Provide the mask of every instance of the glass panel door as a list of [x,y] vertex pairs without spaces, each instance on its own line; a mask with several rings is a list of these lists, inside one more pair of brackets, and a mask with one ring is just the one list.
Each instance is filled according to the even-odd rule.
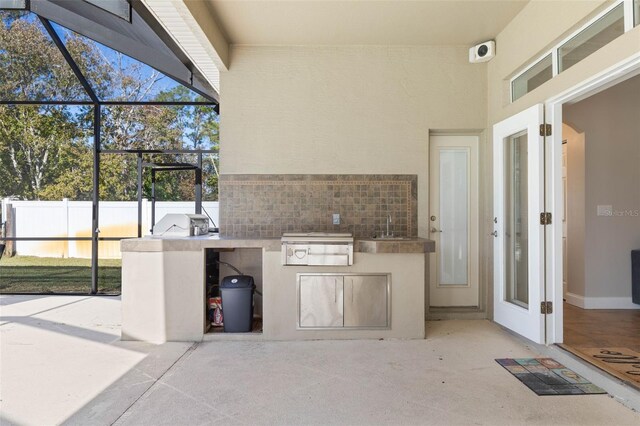
[[545,343],[545,315],[541,313],[541,302],[545,301],[544,264],[544,228],[536,218],[544,209],[544,137],[540,135],[540,126],[543,122],[543,105],[536,105],[495,125],[493,133],[494,171],[494,283],[494,321],[537,343]]
[[504,182],[505,188],[505,230],[504,234],[505,252],[505,289],[506,301],[525,308],[528,308],[528,292],[529,288],[528,277],[528,218],[527,209],[528,205],[527,186],[527,133],[525,131],[508,137],[504,139],[505,161],[505,178]]
[[469,235],[468,200],[469,150],[462,148],[443,148],[440,152],[440,217],[441,231],[439,264],[438,272],[440,285],[468,285],[468,247]]
[[429,162],[430,207],[429,220],[430,238],[436,242],[436,252],[430,258],[429,307],[479,307],[479,297],[478,234],[479,230],[478,187],[479,137],[472,135],[430,135]]

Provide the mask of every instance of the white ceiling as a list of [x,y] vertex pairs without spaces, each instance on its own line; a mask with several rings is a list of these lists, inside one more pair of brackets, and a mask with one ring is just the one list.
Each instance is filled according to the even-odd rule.
[[463,0],[207,0],[214,16],[230,43],[235,44],[270,45],[473,45],[493,38],[519,13],[529,0],[501,0],[495,1]]

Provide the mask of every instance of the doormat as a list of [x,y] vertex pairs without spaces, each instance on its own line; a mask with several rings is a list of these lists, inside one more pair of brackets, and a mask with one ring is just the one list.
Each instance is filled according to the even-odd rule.
[[563,345],[563,347],[588,362],[624,381],[637,388],[640,388],[640,353],[627,348],[616,347],[596,348],[581,348]]
[[540,396],[551,395],[573,395],[596,394],[606,394],[605,391],[556,361],[550,358],[523,358],[515,359],[508,358],[504,359],[495,359],[498,363],[538,395]]

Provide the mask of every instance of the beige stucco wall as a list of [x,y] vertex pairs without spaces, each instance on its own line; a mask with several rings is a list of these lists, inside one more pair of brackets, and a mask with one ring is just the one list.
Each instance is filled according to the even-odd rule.
[[[563,110],[563,119],[568,123],[584,132],[585,147],[584,152],[584,188],[577,188],[583,191],[584,232],[584,293],[576,293],[589,297],[631,297],[631,266],[630,251],[640,248],[640,146],[640,75],[573,105],[566,105]],[[612,205],[614,216],[597,216],[597,205]],[[580,158],[568,157],[569,164],[579,162]],[[575,217],[570,213],[569,221]],[[570,246],[569,256],[574,248]]]
[[466,47],[309,46],[305,47],[264,47],[232,46],[230,71],[221,74],[222,109],[221,114],[221,172],[229,174],[247,173],[352,174],[418,174],[418,219],[420,236],[427,236],[428,174],[428,138],[430,129],[483,129],[486,122],[486,64],[468,64]]

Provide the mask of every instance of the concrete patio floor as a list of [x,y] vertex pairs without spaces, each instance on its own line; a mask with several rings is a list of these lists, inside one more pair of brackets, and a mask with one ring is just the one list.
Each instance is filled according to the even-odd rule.
[[[158,425],[233,424],[489,424],[493,425],[542,424],[599,424],[640,425],[640,415],[607,395],[538,397],[496,363],[494,358],[538,356],[540,350],[488,321],[429,321],[427,340],[270,342],[252,341],[151,344],[119,341],[120,303],[118,297],[1,296],[0,305],[0,424]],[[579,371],[600,386],[602,377]]]

